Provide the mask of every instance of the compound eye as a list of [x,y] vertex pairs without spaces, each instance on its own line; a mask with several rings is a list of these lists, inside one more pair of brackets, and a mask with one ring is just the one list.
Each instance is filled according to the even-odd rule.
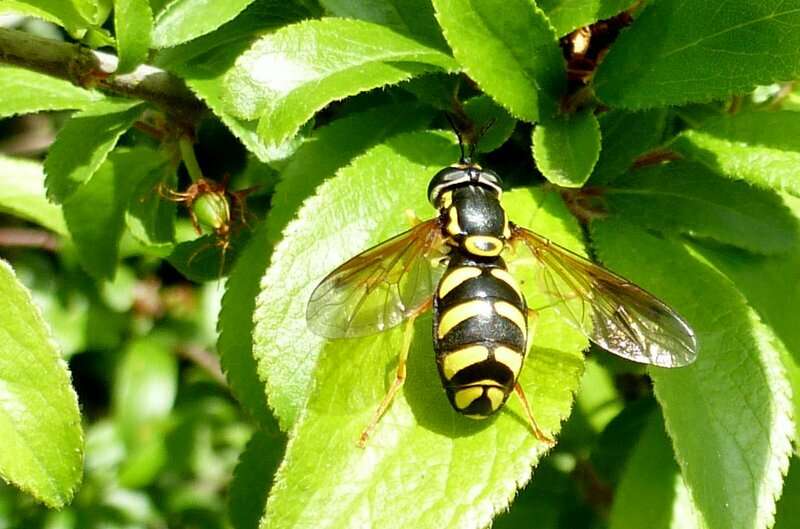
[[490,170],[484,170],[482,175],[486,180],[488,182],[497,186],[501,186],[501,181],[499,176],[494,172]]
[[495,190],[498,194],[502,192],[502,182],[500,178],[497,174],[492,171],[486,170],[482,170],[479,176],[479,180],[483,185],[491,188]]
[[468,175],[463,169],[455,167],[448,167],[441,170],[432,178],[428,188],[428,197],[431,204],[435,206],[438,199],[442,194],[445,191],[453,185],[468,179]]

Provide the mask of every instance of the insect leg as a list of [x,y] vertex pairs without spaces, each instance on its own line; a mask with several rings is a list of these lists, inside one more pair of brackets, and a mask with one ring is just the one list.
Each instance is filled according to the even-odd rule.
[[395,380],[370,420],[367,426],[362,432],[359,438],[358,445],[360,448],[364,448],[369,438],[374,431],[379,421],[391,404],[397,393],[404,383],[406,376],[406,363],[413,336],[414,324],[417,314],[408,319],[405,325],[403,335],[402,349],[399,357]]
[[533,416],[530,406],[523,390],[518,381],[517,383],[516,381],[514,389],[521,402],[534,435],[538,440],[551,446],[555,444],[555,441],[544,433],[538,426]]
[[423,222],[423,220],[419,218],[416,214],[414,210],[409,208],[404,210],[404,213],[409,224],[411,228],[415,227]]
[[164,199],[176,202],[184,202],[190,199],[192,195],[189,193],[182,192],[178,192],[169,188],[162,182],[158,184],[156,189],[159,195]]
[[536,335],[536,329],[538,324],[539,318],[539,311],[545,308],[547,308],[551,305],[546,305],[546,306],[533,309],[529,307],[527,309],[529,331],[528,332],[528,336],[532,338],[532,337]]
[[[555,444],[554,440],[545,434],[538,426],[533,416],[529,403],[523,390],[518,381],[515,384],[514,391],[520,400],[533,433],[537,439],[551,446]],[[527,311],[529,319],[529,337],[535,336],[535,331],[539,320],[537,310],[528,308]]]

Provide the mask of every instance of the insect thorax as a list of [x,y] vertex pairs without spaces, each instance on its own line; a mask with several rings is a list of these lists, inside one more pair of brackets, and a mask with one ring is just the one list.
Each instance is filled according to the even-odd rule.
[[485,186],[468,183],[448,189],[442,193],[438,204],[443,227],[452,244],[468,254],[477,257],[494,257],[499,256],[510,234],[507,216],[499,200],[499,191]]

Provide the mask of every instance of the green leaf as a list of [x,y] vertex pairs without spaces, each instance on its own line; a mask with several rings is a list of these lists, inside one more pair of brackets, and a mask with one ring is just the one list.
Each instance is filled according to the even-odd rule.
[[791,450],[792,424],[790,390],[781,363],[779,343],[769,328],[764,325],[732,283],[684,244],[655,236],[621,220],[609,220],[592,224],[592,235],[601,261],[660,297],[682,314],[696,332],[700,348],[696,363],[680,369],[650,368],[656,395],[662,407],[666,423],[682,473],[696,506],[710,529],[730,528],[761,529],[771,525],[776,497],[779,493]]
[[[518,402],[514,401],[491,422],[475,422],[460,416],[448,405],[434,366],[429,315],[418,320],[408,363],[408,379],[364,451],[354,445],[392,379],[399,346],[400,328],[364,339],[326,341],[309,333],[304,321],[305,304],[312,288],[332,268],[359,251],[404,229],[403,208],[411,207],[424,218],[433,214],[424,194],[429,178],[458,155],[454,145],[440,134],[427,132],[401,135],[369,150],[321,186],[285,231],[287,235],[274,252],[271,267],[263,278],[256,316],[255,343],[260,369],[266,376],[271,404],[286,424],[302,411],[268,504],[262,527],[295,527],[310,523],[322,527],[337,527],[355,519],[367,527],[485,527],[495,513],[505,508],[519,485],[528,480],[532,466],[543,452],[523,421]],[[520,380],[545,431],[556,431],[569,411],[583,365],[582,351],[587,342],[550,309],[541,311],[536,336]],[[578,228],[556,196],[529,189],[503,195],[511,218],[579,250]],[[532,277],[526,288],[531,306],[540,306],[543,299],[531,290]],[[281,289],[273,288],[275,277],[281,277]],[[325,460],[325,472],[318,472],[319,460]],[[400,490],[413,490],[415,494],[396,494]],[[308,486],[318,492],[309,497]],[[371,193],[353,193],[361,188]]]
[[505,107],[517,118],[533,122],[555,113],[557,101],[565,86],[564,63],[555,33],[542,12],[531,0],[489,0],[485,1],[465,0],[433,0],[436,15],[454,55],[468,76],[477,83],[483,91]]
[[601,433],[592,449],[589,463],[595,471],[599,480],[616,489],[626,470],[629,461],[646,426],[657,405],[654,398],[647,397],[628,402],[622,410],[612,419]]
[[43,111],[74,109],[80,109],[103,98],[100,94],[77,87],[67,81],[58,79],[47,75],[12,66],[1,65],[0,70],[0,87],[5,95],[0,103],[0,117],[6,117]]
[[706,101],[751,91],[758,85],[795,79],[800,75],[800,34],[792,29],[800,23],[800,2],[796,0],[766,0],[758,2],[747,0],[734,0],[723,2],[686,2],[682,0],[662,0],[648,4],[629,29],[621,34],[598,69],[594,81],[595,90],[599,98],[610,106],[635,109]]
[[533,130],[533,154],[538,168],[550,182],[563,187],[581,187],[589,177],[600,153],[601,139],[598,121],[591,110],[586,110],[576,114],[562,115],[551,118],[545,117]]
[[59,203],[65,201],[81,186],[90,181],[124,132],[129,129],[142,112],[143,103],[124,100],[109,100],[94,103],[72,117],[59,132],[55,141],[49,151],[44,163],[48,193],[51,198]]
[[271,240],[275,243],[279,241],[282,231],[294,216],[304,200],[313,194],[316,187],[359,154],[376,144],[394,135],[422,128],[430,122],[430,116],[424,108],[413,104],[387,105],[345,117],[317,130],[311,140],[300,147],[281,174],[281,181],[277,184],[268,219]]
[[168,68],[182,77],[193,92],[198,95],[244,145],[265,164],[281,155],[283,145],[267,146],[257,133],[257,121],[237,118],[228,111],[224,102],[225,90],[223,79],[234,66],[235,61],[250,45],[254,35],[266,32],[288,22],[293,22],[306,12],[294,6],[268,1],[257,0],[241,15],[207,37],[201,37],[182,46],[168,50],[164,60],[168,62]]
[[[282,0],[255,0],[240,14],[211,33],[196,38],[183,44],[170,48],[159,50],[155,60],[156,65],[169,69],[174,66],[186,63],[208,52],[233,45],[243,46],[234,57],[246,49],[253,39],[275,28],[292,23],[311,16],[307,8]],[[233,63],[232,58],[229,65]]]
[[263,384],[259,378],[256,361],[253,355],[253,315],[255,308],[255,299],[259,291],[259,280],[268,266],[272,245],[267,236],[267,222],[262,222],[255,230],[249,242],[237,260],[225,285],[226,290],[223,299],[218,321],[219,336],[217,346],[220,356],[221,365],[233,393],[249,414],[263,426],[269,424],[274,420],[268,408]]
[[743,182],[732,181],[719,176],[700,164],[682,161],[649,167],[629,173],[617,179],[612,186],[603,190],[610,211],[640,225],[668,233],[683,233],[699,238],[709,238],[757,253],[772,254],[787,252],[796,247],[800,234],[798,221],[775,193],[753,187]]
[[84,19],[88,21],[92,26],[99,27],[104,23],[111,11],[114,0],[67,0],[71,2]]
[[67,231],[61,208],[49,202],[45,196],[44,177],[41,163],[21,159],[17,159],[0,155],[0,212],[8,214],[36,223],[61,235],[66,235]]
[[48,323],[62,357],[67,359],[77,352],[86,349],[87,342],[85,329],[89,314],[90,301],[85,294],[68,274],[56,274],[54,261],[41,253],[23,255],[15,255],[15,271],[20,281],[30,290],[35,304],[40,308],[43,317]]
[[177,209],[177,203],[161,196],[158,190],[160,185],[164,185],[168,189],[175,189],[177,182],[177,177],[174,165],[163,159],[160,154],[152,152],[153,164],[147,164],[150,169],[147,174],[143,176],[132,191],[128,203],[126,222],[133,236],[151,249],[167,251],[171,249],[175,236],[175,224]]
[[113,406],[115,418],[127,443],[133,445],[152,433],[145,428],[168,418],[173,406],[177,392],[178,372],[177,358],[162,337],[148,337],[132,341],[124,352],[117,368],[113,389]]
[[130,71],[147,59],[151,41],[151,33],[153,29],[153,15],[148,0],[114,0],[114,22],[117,51],[119,58],[118,73]]
[[100,167],[90,181],[79,188],[63,205],[63,212],[73,240],[78,250],[78,259],[85,270],[97,279],[113,279],[116,270],[119,250],[119,241],[123,231],[125,215],[131,191],[153,168],[153,164],[159,162],[158,156],[146,147],[133,150],[116,150]]
[[260,280],[268,266],[273,246],[304,200],[313,193],[315,187],[365,149],[391,135],[424,126],[428,118],[420,108],[412,105],[389,105],[337,120],[315,131],[314,138],[299,148],[282,173],[282,180],[276,187],[267,221],[258,227],[236,263],[226,284],[226,290],[219,318],[219,335],[218,348],[223,369],[235,395],[248,411],[262,425],[269,424],[273,420],[267,406],[263,383],[259,379],[256,361],[253,355],[253,317],[256,297],[260,289]]
[[671,144],[672,148],[686,157],[704,164],[718,173],[737,179],[743,179],[757,186],[790,192],[800,196],[800,181],[797,177],[797,168],[800,163],[800,113],[788,111],[743,113],[732,116],[721,116],[706,121],[701,129],[685,131]]
[[0,259],[0,313],[4,314],[0,322],[0,385],[4,397],[0,401],[0,475],[50,507],[60,508],[70,501],[82,477],[83,449],[83,435],[77,397],[71,385],[70,374],[53,341],[48,328],[25,287],[20,284],[9,265]]
[[286,442],[285,436],[275,426],[267,432],[260,430],[256,431],[239,457],[239,461],[234,471],[228,494],[228,512],[231,523],[235,529],[257,529],[265,507],[268,495],[273,483],[274,476],[280,463],[285,450]]
[[250,231],[243,229],[230,234],[227,239],[214,233],[203,235],[192,240],[185,241],[176,245],[171,253],[167,258],[168,262],[187,278],[198,283],[203,282],[220,280],[227,274],[241,249],[245,247],[250,237]]
[[153,36],[153,43],[155,47],[160,48],[174,46],[212,32],[235,17],[251,4],[254,0],[228,0],[224,2],[209,2],[205,0],[172,0],[157,14]]
[[[547,457],[542,460],[536,470],[536,476],[519,493],[508,511],[500,514],[493,520],[491,527],[495,529],[518,529],[531,527],[531,522],[535,520],[535,529],[558,529],[567,526],[564,519],[576,512],[576,499],[580,493],[576,485],[577,481],[569,474],[560,470],[554,462],[555,457]],[[562,509],[570,513],[566,517]],[[569,506],[564,509],[565,504]]]
[[594,167],[590,182],[594,185],[607,184],[631,168],[636,158],[661,143],[665,129],[667,113],[667,109],[654,109],[640,112],[628,112],[620,110],[612,110],[599,116],[600,129],[602,140],[602,146],[598,160]]
[[424,103],[437,109],[449,112],[453,112],[453,94],[456,93],[460,85],[460,76],[456,74],[448,74],[440,72],[436,72],[417,77],[405,82],[401,83],[400,88],[411,93],[418,99],[420,103]]
[[[784,360],[784,366],[794,389],[793,394],[796,410],[800,411],[800,334],[794,317],[795,309],[800,301],[800,254],[796,246],[790,255],[764,257],[724,247],[708,247],[698,245],[695,249],[733,282],[764,321],[775,333],[788,350]],[[794,213],[795,218],[800,218],[800,199],[784,195],[786,203]],[[796,427],[800,428],[800,423],[796,422]],[[795,418],[800,417],[796,412]]]
[[[800,363],[797,359],[800,354],[798,354],[799,349],[793,349],[790,353],[787,349],[782,356],[784,367],[786,371],[786,375],[791,385],[794,408],[793,418],[800,417]],[[800,423],[795,419],[795,432],[794,437],[795,447],[800,439]],[[796,447],[795,454],[799,453]],[[780,333],[777,329],[775,333]]]
[[447,50],[447,46],[435,17],[433,8],[429,0],[321,0],[320,2],[326,10],[334,16],[364,20],[385,26],[393,30],[440,49]]
[[659,413],[651,413],[648,423],[627,464],[620,483],[616,490],[609,525],[610,529],[702,529],[704,525],[693,505],[690,494],[681,476]]
[[3,0],[0,11],[14,11],[41,18],[59,25],[65,28],[72,36],[77,36],[88,28],[90,24],[83,16],[71,0]]
[[241,56],[226,77],[226,100],[229,112],[242,119],[259,118],[258,132],[267,145],[278,145],[291,138],[314,113],[333,101],[381,86],[397,83],[423,73],[438,70],[454,71],[458,66],[448,55],[378,25],[356,20],[330,18],[306,21],[285,27],[259,40]]
[[477,146],[477,151],[484,153],[492,152],[502,146],[510,137],[513,132],[517,122],[505,109],[494,102],[490,97],[484,95],[471,98],[464,103],[464,111],[478,128],[489,127],[481,138]]
[[111,310],[122,313],[131,310],[137,299],[135,290],[137,285],[138,279],[133,271],[129,267],[122,265],[112,281],[100,284],[100,295],[102,302]]
[[581,382],[581,390],[576,397],[576,408],[585,418],[588,424],[594,432],[602,432],[606,427],[623,409],[623,405],[611,374],[598,363],[596,359],[590,357],[585,364],[585,369]]
[[795,526],[800,515],[800,458],[793,457],[785,482],[782,496],[778,504],[776,519],[774,529],[791,529]]
[[[402,212],[408,207],[424,218],[434,214],[425,196],[427,181],[437,170],[459,157],[451,142],[429,132],[398,136],[401,146],[419,137],[418,157],[428,165],[416,164],[392,152],[393,141],[372,148],[317,189],[316,195],[306,200],[296,220],[287,225],[283,233],[296,233],[302,227],[307,240],[296,237],[283,241],[275,248],[271,264],[260,281],[262,286],[255,313],[254,352],[259,364],[259,373],[266,382],[270,405],[284,430],[288,430],[295,422],[307,397],[316,358],[326,341],[308,331],[305,321],[305,306],[314,286],[325,273],[363,249],[408,228]],[[357,208],[359,215],[353,215],[345,202],[345,188],[349,188],[350,201],[356,199],[355,184],[347,183],[351,178],[371,192]],[[370,226],[381,226],[382,231],[365,232],[358,222],[369,222]],[[263,288],[281,277],[282,289]],[[288,200],[295,204],[305,198],[305,192],[296,199],[289,195]],[[329,198],[320,193],[332,186],[335,190]],[[294,353],[298,348],[307,351],[297,358]],[[387,193],[391,195],[387,201],[377,199]],[[315,205],[328,207],[313,213]],[[386,169],[386,174],[376,175],[380,168]],[[292,340],[283,340],[282,336],[292,336]],[[310,249],[314,255],[306,255]]]
[[133,488],[143,487],[151,483],[167,461],[164,432],[175,400],[178,387],[178,366],[176,357],[163,337],[152,335],[132,341],[123,354],[115,375],[113,390],[113,404],[114,416],[128,450],[128,454],[119,471],[119,479],[122,486]]
[[576,29],[613,16],[629,8],[633,3],[629,0],[538,0],[537,4],[545,13],[559,36],[565,35]]

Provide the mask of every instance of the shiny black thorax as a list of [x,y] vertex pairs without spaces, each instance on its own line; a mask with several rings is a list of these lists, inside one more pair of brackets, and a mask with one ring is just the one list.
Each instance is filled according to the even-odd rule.
[[[461,235],[491,235],[502,239],[506,216],[495,191],[476,185],[465,185],[452,190],[452,206],[458,213],[458,219],[461,230]],[[442,213],[447,216],[447,210]]]

